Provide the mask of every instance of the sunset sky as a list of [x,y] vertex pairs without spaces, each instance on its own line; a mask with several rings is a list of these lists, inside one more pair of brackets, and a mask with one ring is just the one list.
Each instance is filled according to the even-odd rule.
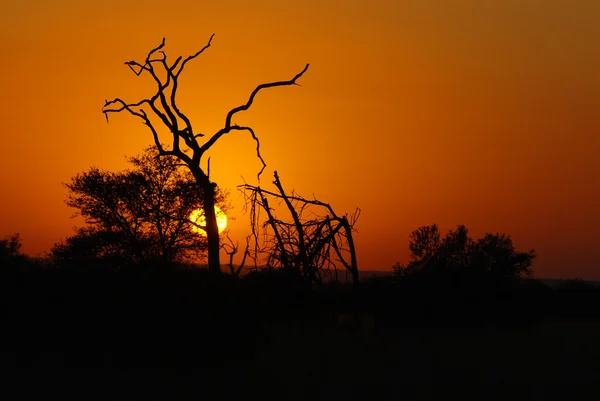
[[[196,0],[156,1],[3,0],[0,4],[2,62],[0,66],[0,134],[3,152],[0,158],[0,237],[20,232],[26,253],[40,256],[82,223],[64,203],[67,192],[61,183],[93,165],[110,171],[126,168],[125,156],[134,156],[153,141],[139,120],[124,114],[112,116],[108,125],[101,111],[104,100],[118,96],[133,101],[154,94],[154,84],[146,77],[137,77],[122,63],[141,59],[166,36],[166,51],[171,59],[197,51],[216,33],[211,48],[186,67],[181,79],[179,105],[202,133],[218,131],[228,110],[245,102],[257,83],[290,79],[310,62],[310,68],[295,87],[276,88],[260,93],[250,111],[238,115],[236,123],[252,126],[262,141],[262,153],[268,165],[262,184],[268,185],[275,169],[288,189],[331,203],[339,213],[362,209],[356,235],[360,270],[388,270],[397,261],[408,262],[408,234],[420,225],[437,223],[443,232],[464,223],[475,238],[489,231],[510,233],[519,250],[535,249],[539,255],[533,266],[537,277],[579,277],[600,280],[600,19],[600,0],[494,0],[202,1]],[[211,176],[222,187],[231,190],[231,235],[240,239],[247,233],[248,219],[241,213],[242,199],[235,189],[245,179],[252,184],[260,167],[251,138],[245,132],[223,138],[211,152]]]

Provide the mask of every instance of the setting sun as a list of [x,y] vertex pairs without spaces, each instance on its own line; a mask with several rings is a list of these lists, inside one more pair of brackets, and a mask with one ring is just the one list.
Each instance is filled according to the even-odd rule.
[[[215,210],[217,222],[219,233],[223,232],[227,226],[227,217],[225,213],[217,206],[215,206]],[[195,209],[190,215],[190,220],[201,226],[205,226],[206,222],[205,221],[204,211],[201,209]],[[193,231],[205,236],[206,235],[206,231],[196,226],[193,226]]]

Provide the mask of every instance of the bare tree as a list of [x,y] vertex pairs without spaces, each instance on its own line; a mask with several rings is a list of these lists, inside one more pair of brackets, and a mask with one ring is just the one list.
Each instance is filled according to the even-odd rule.
[[[214,208],[214,199],[216,184],[210,180],[210,158],[208,159],[206,171],[201,167],[202,157],[222,136],[233,131],[248,131],[256,143],[256,153],[263,166],[258,174],[259,178],[266,165],[260,153],[260,141],[251,127],[238,125],[233,122],[234,115],[250,108],[256,96],[261,90],[275,87],[297,85],[296,81],[307,71],[309,64],[290,80],[265,83],[258,85],[252,92],[246,103],[233,108],[227,113],[223,127],[213,134],[206,136],[193,129],[191,120],[176,105],[176,96],[179,78],[187,63],[197,58],[211,45],[214,33],[203,48],[186,58],[179,56],[173,63],[169,63],[166,54],[163,50],[165,43],[164,37],[160,45],[150,51],[143,62],[129,61],[125,63],[137,76],[147,72],[153,78],[157,86],[156,93],[151,97],[133,103],[117,98],[105,102],[103,110],[108,122],[108,114],[125,111],[142,120],[152,133],[155,144],[161,156],[170,155],[177,157],[189,168],[197,183],[203,190],[203,207],[206,219],[206,229],[208,244],[208,259],[210,272],[221,273],[219,255],[220,245],[218,228]],[[167,149],[162,146],[157,129],[150,120],[149,113],[160,120],[172,136],[172,149]]]
[[227,265],[232,276],[239,276],[245,265],[247,257],[250,253],[249,249],[250,247],[250,243],[251,235],[246,236],[246,246],[240,263],[236,268],[233,262],[234,256],[238,253],[239,249],[239,244],[237,241],[234,245],[233,240],[229,237],[229,232],[227,229],[226,236],[227,242],[222,243],[221,247],[229,257],[229,260]]
[[[338,280],[338,265],[350,273],[354,284],[358,284],[358,270],[356,252],[353,237],[354,226],[360,215],[360,211],[358,207],[353,214],[340,216],[336,214],[330,204],[314,199],[307,199],[299,195],[286,193],[276,171],[273,182],[278,192],[269,191],[257,186],[246,184],[239,186],[246,198],[246,208],[249,209],[254,242],[253,251],[246,250],[247,253],[252,253],[256,264],[256,259],[263,258],[267,268],[285,268],[298,270],[306,280],[312,283],[322,284],[325,278]],[[290,215],[292,221],[287,221],[275,216],[269,200],[284,204]],[[261,212],[266,213],[266,220],[261,222]]]

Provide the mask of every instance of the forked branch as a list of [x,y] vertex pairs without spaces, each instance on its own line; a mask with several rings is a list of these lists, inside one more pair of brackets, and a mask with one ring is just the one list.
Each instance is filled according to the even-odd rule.
[[[232,120],[236,114],[249,109],[258,93],[262,90],[274,87],[296,85],[298,79],[308,70],[308,64],[290,80],[272,82],[258,85],[252,92],[247,102],[230,110],[225,117],[225,125],[203,143],[197,141],[205,135],[194,131],[191,121],[177,105],[176,98],[180,76],[188,62],[197,58],[212,45],[213,34],[204,47],[187,57],[178,57],[171,65],[164,50],[165,41],[164,37],[160,44],[149,52],[143,62],[129,61],[125,63],[137,76],[147,72],[156,83],[156,93],[150,97],[136,102],[127,102],[118,97],[105,103],[102,110],[108,122],[108,114],[125,111],[141,120],[150,130],[160,156],[171,155],[178,157],[189,169],[206,194],[203,200],[203,207],[206,211],[206,230],[208,241],[209,264],[211,271],[220,273],[219,238],[216,216],[213,211],[215,183],[211,182],[209,172],[201,167],[203,155],[224,135],[232,131],[248,131],[256,143],[256,154],[262,164],[258,179],[266,164],[260,152],[260,141],[254,131],[249,127],[233,124]],[[159,119],[172,136],[171,150],[166,149],[161,143],[157,130],[148,116],[150,114]]]
[[[156,145],[162,155],[171,154],[180,157],[188,165],[200,166],[202,156],[224,135],[233,131],[248,131],[256,143],[256,154],[263,165],[258,175],[259,180],[266,164],[260,152],[260,142],[258,136],[250,127],[233,124],[232,120],[236,114],[249,109],[253,103],[255,98],[261,90],[275,87],[297,85],[297,81],[308,69],[309,63],[290,80],[275,81],[258,85],[251,93],[246,103],[233,108],[227,113],[224,126],[211,136],[203,144],[198,143],[198,138],[203,138],[204,134],[194,131],[190,119],[179,108],[176,101],[176,95],[179,84],[178,80],[187,63],[197,58],[212,45],[213,33],[204,47],[185,58],[180,56],[170,65],[164,50],[166,41],[164,37],[159,45],[150,51],[143,62],[129,61],[124,63],[138,76],[145,72],[151,75],[157,86],[156,93],[151,97],[130,104],[119,98],[104,102],[103,112],[108,122],[108,114],[126,111],[138,118],[151,130]],[[144,107],[148,108],[154,115],[158,117],[172,135],[172,150],[167,150],[160,146],[160,142],[157,131],[148,117]],[[179,144],[181,139],[193,152],[192,156],[188,156]],[[161,78],[160,69],[164,70],[165,77]]]
[[251,94],[248,100],[245,104],[241,105],[230,110],[227,114],[224,127],[211,136],[211,138],[201,147],[200,152],[203,153],[211,147],[220,137],[234,129],[232,122],[233,117],[239,112],[248,110],[253,103],[255,97],[262,89],[266,89],[274,87],[297,85],[296,81],[307,71],[309,64],[306,64],[303,70],[290,80],[286,81],[280,81],[262,84],[257,86]]

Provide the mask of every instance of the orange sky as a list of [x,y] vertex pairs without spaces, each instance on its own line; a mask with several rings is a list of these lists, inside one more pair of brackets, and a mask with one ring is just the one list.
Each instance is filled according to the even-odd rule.
[[[464,223],[475,237],[487,231],[510,233],[519,249],[536,248],[539,256],[533,267],[538,277],[579,277],[600,279],[600,209],[600,23],[600,3],[596,0],[498,0],[244,1],[79,1],[5,0],[0,3],[2,61],[0,67],[0,133],[4,151],[0,160],[0,236],[20,231],[26,252],[34,255],[48,251],[54,242],[71,234],[73,212],[64,203],[66,192],[60,183],[93,165],[113,171],[127,167],[124,156],[136,155],[152,140],[139,121],[123,114],[106,123],[100,109],[105,99],[120,96],[133,101],[153,93],[152,81],[135,77],[122,62],[141,58],[165,36],[170,57],[190,54],[204,45],[212,33],[216,34],[212,47],[185,70],[181,83],[179,103],[200,131],[210,133],[221,127],[227,110],[244,102],[257,83],[292,78],[309,61],[311,66],[298,87],[278,88],[260,94],[251,110],[238,117],[236,122],[253,126],[262,141],[263,155],[269,165],[264,177],[269,178],[276,168],[287,188],[330,202],[339,213],[362,207],[356,238],[361,269],[389,269],[395,261],[408,262],[408,234],[420,225],[438,223],[443,231]],[[212,176],[220,186],[232,190],[232,234],[242,237],[247,225],[235,187],[243,177],[252,183],[259,167],[250,138],[242,134],[222,139],[211,153]]]

